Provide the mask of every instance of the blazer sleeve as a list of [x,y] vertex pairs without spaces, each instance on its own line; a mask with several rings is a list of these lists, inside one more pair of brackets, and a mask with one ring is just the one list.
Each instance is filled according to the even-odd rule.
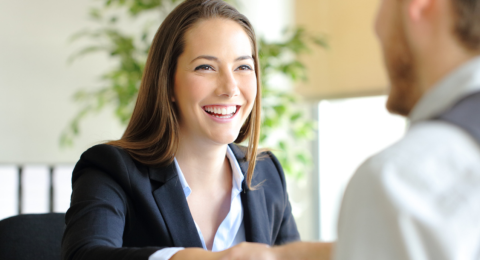
[[300,236],[297,228],[295,220],[292,214],[292,208],[289,199],[286,187],[286,181],[283,169],[280,163],[276,157],[270,152],[268,152],[276,168],[282,183],[284,206],[283,214],[278,234],[274,242],[275,245],[281,245],[300,240]]
[[127,211],[127,194],[117,178],[112,178],[113,174],[128,177],[122,157],[116,148],[103,145],[89,149],[82,155],[73,172],[72,179],[72,188],[71,205],[66,214],[66,228],[63,237],[61,251],[62,259],[86,259],[90,260],[129,259],[146,259],[161,247],[131,248],[122,248],[125,222]]

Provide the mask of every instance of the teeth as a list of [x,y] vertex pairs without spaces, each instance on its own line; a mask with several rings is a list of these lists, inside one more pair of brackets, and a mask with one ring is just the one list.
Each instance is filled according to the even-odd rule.
[[[237,107],[235,106],[220,107],[216,106],[207,106],[203,108],[205,109],[204,110],[210,113],[212,113],[218,115],[222,115],[222,116],[218,116],[216,117],[223,118],[228,118],[234,115],[231,114],[233,114],[237,111]],[[224,116],[225,116],[228,115],[227,117],[221,117]]]
[[222,116],[214,115],[212,115],[218,118],[230,118],[234,116],[232,115]]

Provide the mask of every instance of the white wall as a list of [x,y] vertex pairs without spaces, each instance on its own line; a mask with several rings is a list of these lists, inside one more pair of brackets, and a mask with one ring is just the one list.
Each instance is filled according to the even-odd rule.
[[96,117],[87,118],[82,126],[83,133],[72,149],[60,149],[59,144],[60,134],[79,107],[72,102],[72,95],[78,88],[99,86],[97,78],[108,66],[108,61],[101,55],[89,57],[67,66],[67,57],[81,46],[67,43],[69,36],[88,25],[87,14],[88,1],[45,0],[41,1],[27,0],[18,0],[14,1],[0,1],[0,163],[74,163],[85,149],[94,144],[105,139],[119,138],[123,130],[109,113],[104,113]]
[[246,15],[255,28],[257,36],[264,36],[267,40],[271,41],[282,40],[282,30],[287,27],[291,27],[294,21],[294,0],[239,0],[239,10]]

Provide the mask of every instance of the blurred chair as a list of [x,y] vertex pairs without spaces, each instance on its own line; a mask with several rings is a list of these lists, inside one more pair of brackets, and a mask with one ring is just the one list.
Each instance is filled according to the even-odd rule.
[[1,220],[0,223],[0,259],[11,260],[59,260],[62,235],[63,236],[65,213],[49,213],[47,214],[31,214],[19,215]]

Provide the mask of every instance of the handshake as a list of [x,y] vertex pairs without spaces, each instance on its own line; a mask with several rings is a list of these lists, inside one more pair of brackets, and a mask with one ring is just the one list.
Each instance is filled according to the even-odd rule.
[[171,258],[171,260],[184,259],[218,260],[291,260],[295,259],[302,260],[330,260],[333,247],[333,243],[311,242],[295,242],[284,245],[271,247],[265,244],[244,242],[220,252],[211,252],[198,248],[187,249],[180,251]]

